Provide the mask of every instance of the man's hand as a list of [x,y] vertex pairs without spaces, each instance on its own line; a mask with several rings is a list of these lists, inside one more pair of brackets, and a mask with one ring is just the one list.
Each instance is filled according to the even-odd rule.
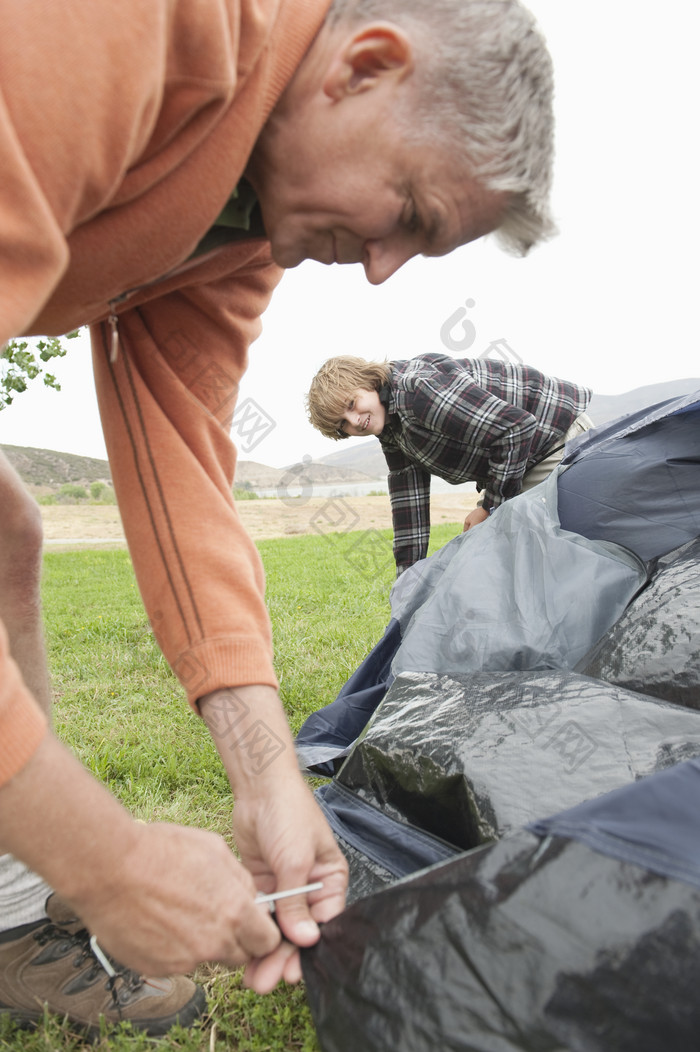
[[228,773],[234,793],[234,835],[245,866],[249,869],[260,893],[284,890],[320,881],[324,888],[309,894],[282,900],[277,905],[277,919],[287,942],[247,968],[246,982],[259,993],[269,992],[281,978],[294,983],[302,977],[297,947],[313,945],[319,938],[318,922],[328,921],[343,909],[348,879],[347,865],[328,825],[298,769],[293,743],[279,698],[272,688],[264,686],[245,686],[214,692],[200,700],[200,710],[208,725]]
[[216,961],[233,968],[270,953],[281,943],[279,930],[270,917],[255,904],[256,889],[252,878],[220,836],[199,829],[163,824],[138,826],[136,838],[115,876],[113,888],[95,888],[95,894],[76,897],[71,903],[104,948],[117,959],[146,974],[166,975],[192,971],[202,961]]
[[251,798],[237,798],[234,809],[234,833],[243,861],[251,872],[259,889],[265,892],[301,886],[306,883],[322,882],[322,888],[309,894],[281,900],[276,905],[277,920],[287,941],[266,958],[248,965],[245,982],[259,993],[270,992],[281,978],[293,984],[301,979],[301,966],[297,947],[313,945],[319,937],[318,923],[329,920],[343,909],[348,879],[347,864],[334,839],[329,826],[301,777],[296,775],[275,786],[269,786]]
[[477,507],[468,514],[464,520],[463,531],[464,532],[488,519],[489,514],[483,507]]
[[142,973],[162,975],[191,970],[202,961],[220,961],[232,968],[270,953],[280,944],[280,933],[272,920],[254,901],[256,890],[252,877],[236,859],[221,837],[201,830],[166,824],[147,825],[135,822],[124,809],[49,732],[21,772],[0,789],[0,846],[24,861],[70,903],[103,947],[122,963]]

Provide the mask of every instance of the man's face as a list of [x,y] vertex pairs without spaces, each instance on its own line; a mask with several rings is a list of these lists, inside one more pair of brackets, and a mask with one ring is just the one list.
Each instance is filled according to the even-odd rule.
[[504,195],[482,190],[472,179],[466,178],[450,155],[449,143],[442,152],[408,143],[396,126],[389,98],[370,91],[365,99],[348,100],[346,111],[336,111],[334,124],[325,128],[325,134],[314,134],[315,128],[289,145],[286,164],[277,165],[258,190],[267,234],[276,263],[291,269],[307,258],[327,264],[363,263],[369,283],[381,284],[414,255],[440,256],[495,229],[502,214]]
[[346,408],[339,422],[339,429],[349,436],[378,436],[383,430],[386,420],[386,410],[379,398],[378,391],[358,388],[348,396]]

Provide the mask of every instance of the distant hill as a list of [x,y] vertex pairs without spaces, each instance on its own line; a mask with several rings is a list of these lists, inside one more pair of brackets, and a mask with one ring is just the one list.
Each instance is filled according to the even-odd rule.
[[32,447],[18,447],[10,445],[2,445],[0,447],[24,482],[31,487],[59,487],[66,482],[87,485],[95,481],[111,482],[111,476],[108,462],[104,460]]
[[[111,482],[109,461],[39,448],[2,445],[1,448],[26,485],[32,490],[55,490],[67,482],[87,486],[94,481]],[[281,469],[250,461],[240,460],[237,465],[235,480],[236,485],[254,490],[259,489],[274,489],[280,484],[285,485],[291,470],[298,475],[303,471],[304,478],[317,485],[367,482],[368,475],[357,469],[304,461],[298,471],[296,465]],[[373,481],[378,476],[371,474],[368,481]]]
[[340,469],[348,470],[352,468],[365,474],[374,479],[385,478],[387,473],[386,461],[379,442],[376,438],[360,438],[357,442],[342,440],[337,443],[338,451],[319,459],[317,463],[331,466]]
[[593,395],[588,412],[596,425],[606,423],[616,418],[666,400],[700,390],[700,378],[687,378],[653,385],[644,386],[619,395]]
[[316,485],[327,485],[353,483],[362,483],[376,479],[376,474],[368,474],[359,469],[305,459],[297,464],[281,469],[272,468],[252,461],[239,461],[236,468],[235,481],[236,485],[252,489],[273,489],[280,485],[291,483],[290,474],[295,479],[303,475],[305,480]]

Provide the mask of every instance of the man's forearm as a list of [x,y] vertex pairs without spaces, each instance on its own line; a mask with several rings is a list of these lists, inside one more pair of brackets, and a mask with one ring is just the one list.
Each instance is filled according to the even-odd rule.
[[128,851],[136,826],[125,809],[105,790],[48,731],[38,749],[18,774],[0,790],[0,849],[14,854],[47,880],[50,885],[68,898],[79,898],[99,881],[107,889],[118,877],[120,862]]
[[248,685],[217,690],[199,700],[199,709],[209,729],[225,768],[235,794],[246,795],[257,786],[265,784],[286,774],[299,774],[292,737],[279,696],[273,688],[263,685]]

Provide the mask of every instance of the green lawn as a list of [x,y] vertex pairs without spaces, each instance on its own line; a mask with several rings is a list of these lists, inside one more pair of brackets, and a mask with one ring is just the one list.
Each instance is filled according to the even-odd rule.
[[[49,657],[56,700],[54,720],[57,733],[137,818],[203,826],[229,838],[232,795],[206,728],[185,703],[183,693],[155,644],[136,587],[128,555],[120,550],[46,554],[43,586]],[[341,686],[380,637],[389,618],[389,590],[394,576],[389,530],[259,542],[267,576],[267,599],[273,626],[277,671],[288,719],[295,733],[310,713],[333,700]],[[241,974],[203,967],[196,976],[208,988],[210,1015],[200,1029],[176,1032],[157,1043],[124,1030],[106,1035],[98,1047],[131,1052],[156,1046],[169,1052],[295,1050],[314,1052],[319,1049],[302,987],[282,987],[263,998],[241,987]],[[71,1052],[84,1046],[60,1021],[50,1020],[34,1034],[20,1033],[0,1018],[0,1048],[26,1052]],[[434,529],[433,550],[454,536],[459,527],[452,525]]]

